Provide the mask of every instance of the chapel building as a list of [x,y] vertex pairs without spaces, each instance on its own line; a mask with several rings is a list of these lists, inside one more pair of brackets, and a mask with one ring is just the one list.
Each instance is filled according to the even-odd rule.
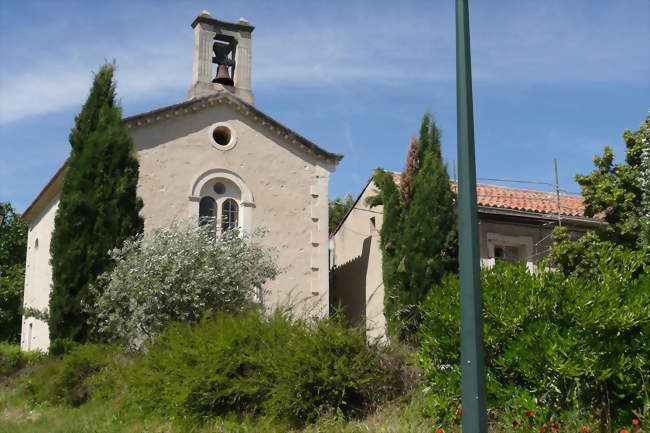
[[[252,26],[244,18],[235,23],[219,21],[204,10],[192,23],[194,33],[192,65],[192,83],[187,101],[122,119],[131,133],[140,166],[140,175],[137,192],[144,202],[141,214],[145,222],[145,232],[178,220],[194,220],[198,224],[202,217],[214,217],[217,231],[235,228],[250,231],[261,226],[269,231],[262,241],[278,250],[278,264],[284,270],[276,279],[267,283],[264,301],[268,307],[291,304],[296,308],[314,315],[327,315],[330,300],[328,271],[328,180],[343,156],[327,151],[255,108],[251,80]],[[61,189],[67,168],[65,163],[22,215],[29,225],[24,298],[24,307],[47,310],[51,287],[50,242]],[[50,343],[47,322],[25,316],[22,323],[21,350],[46,350]]]

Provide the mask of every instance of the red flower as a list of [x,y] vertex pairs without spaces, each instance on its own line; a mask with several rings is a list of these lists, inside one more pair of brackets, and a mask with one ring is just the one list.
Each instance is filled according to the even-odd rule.
[[436,433],[444,433],[444,430],[440,428],[436,430]]
[[632,424],[637,425],[639,424],[639,420],[637,419],[633,419],[632,422]]
[[529,411],[524,414],[528,417],[532,417],[534,416],[534,412],[533,411]]
[[556,432],[557,430],[557,428],[553,427],[551,430],[551,432]]
[[554,422],[549,422],[549,426],[553,427],[555,424]]
[[630,433],[626,430],[620,430],[620,432],[618,433]]
[[518,424],[518,423],[516,420],[512,422],[512,425],[516,427]]
[[546,428],[541,428],[540,431],[542,433],[546,433],[547,429],[546,431]]
[[456,413],[457,418],[458,417],[461,417],[462,415],[462,410],[458,410]]
[[588,427],[584,425],[581,427],[582,432],[586,432],[588,431]]

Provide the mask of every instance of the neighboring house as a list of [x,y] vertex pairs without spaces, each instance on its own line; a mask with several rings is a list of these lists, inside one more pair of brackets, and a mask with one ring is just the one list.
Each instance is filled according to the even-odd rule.
[[[576,239],[586,232],[604,224],[601,219],[584,217],[584,205],[581,197],[524,189],[484,184],[477,184],[477,197],[479,228],[480,258],[482,266],[492,266],[497,259],[512,262],[522,261],[530,268],[547,254],[551,246],[551,233],[558,224],[567,227],[572,239]],[[378,193],[376,186],[371,179],[337,228],[330,236],[331,295],[333,304],[340,305],[351,322],[366,325],[369,338],[383,338],[385,333],[384,300],[384,291],[382,275],[382,259],[379,234],[383,220],[383,206],[370,207],[366,203],[366,199]],[[395,173],[393,179],[399,184],[400,174]],[[455,190],[455,182],[451,181],[451,187]]]
[[[316,314],[327,314],[329,305],[328,252],[328,180],[343,156],[328,152],[255,108],[251,84],[251,35],[254,28],[245,19],[235,23],[220,22],[205,11],[192,22],[194,32],[192,84],[187,101],[123,119],[131,133],[140,165],[140,175],[137,193],[145,201],[141,214],[145,221],[145,232],[180,219],[193,219],[198,222],[200,216],[217,217],[217,231],[235,227],[247,230],[262,226],[270,230],[263,242],[277,248],[279,265],[284,270],[276,280],[268,282],[265,302],[270,305],[292,302]],[[23,214],[29,228],[24,299],[25,308],[47,309],[51,287],[50,242],[62,184],[67,168],[65,163]],[[27,350],[49,348],[48,324],[32,317],[23,317],[21,348]]]

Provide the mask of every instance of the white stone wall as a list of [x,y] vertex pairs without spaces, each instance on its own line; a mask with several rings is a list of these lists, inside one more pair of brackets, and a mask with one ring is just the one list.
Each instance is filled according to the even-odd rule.
[[[284,305],[289,302],[320,313],[327,311],[328,301],[327,242],[327,204],[329,177],[335,166],[322,164],[315,157],[288,144],[276,133],[241,115],[228,106],[217,105],[189,115],[181,116],[148,126],[133,128],[132,135],[137,146],[140,165],[140,180],[138,191],[144,202],[142,214],[145,219],[145,230],[168,224],[175,219],[198,217],[198,202],[194,190],[195,182],[207,173],[216,170],[228,172],[237,177],[250,192],[251,198],[244,210],[247,230],[262,227],[270,230],[263,242],[277,249],[280,266],[285,270],[277,279],[268,284],[269,294],[264,298],[270,305]],[[228,150],[222,150],[212,142],[211,133],[216,123],[228,125],[236,136],[236,144]]]
[[[35,219],[29,222],[28,241],[26,256],[26,268],[23,306],[45,311],[48,307],[52,275],[52,271],[50,263],[50,245],[55,216],[58,208],[58,195],[56,195],[39,214]],[[21,332],[21,350],[46,350],[49,346],[49,330],[46,322],[30,317],[23,317]]]
[[[265,228],[270,231],[262,241],[276,249],[280,267],[284,270],[276,280],[267,284],[265,302],[269,307],[293,304],[299,314],[327,314],[329,303],[328,250],[328,193],[329,177],[335,165],[323,163],[314,156],[285,142],[280,133],[245,117],[227,105],[216,105],[196,112],[167,119],[131,129],[140,165],[138,193],[145,203],[141,213],[145,221],[145,232],[176,220],[198,219],[198,203],[202,182],[211,176],[226,176],[227,180],[241,186],[240,215],[245,229]],[[49,264],[49,244],[58,198],[53,199],[45,212],[30,223],[29,248],[27,253],[26,306],[42,308],[47,306],[51,282],[51,270]],[[23,350],[49,347],[47,324],[27,318],[23,324]],[[215,124],[227,125],[236,137],[236,144],[225,151],[212,141],[212,130]],[[32,346],[26,341],[32,323]],[[32,248],[37,237],[39,249]]]
[[[331,240],[332,256],[332,266],[339,266],[356,259],[362,254],[364,240],[370,238],[366,274],[364,280],[363,287],[353,287],[345,281],[335,281],[337,292],[344,290],[365,290],[365,325],[367,329],[367,335],[369,339],[384,339],[386,322],[384,314],[384,290],[382,272],[382,261],[379,232],[383,222],[383,206],[370,207],[366,205],[366,199],[377,194],[377,188],[372,181],[362,193],[356,204]],[[353,315],[358,313],[353,311]]]

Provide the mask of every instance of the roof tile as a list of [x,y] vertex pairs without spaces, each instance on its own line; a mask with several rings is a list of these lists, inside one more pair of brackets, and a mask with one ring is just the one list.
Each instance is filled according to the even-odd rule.
[[[523,211],[544,214],[558,215],[558,198],[556,193],[488,184],[477,183],[477,204],[481,206]],[[573,216],[584,217],[585,207],[582,196],[574,195],[560,194],[559,199],[559,206],[560,214],[566,216]],[[401,173],[397,172],[390,172],[395,183],[399,185],[401,178]],[[451,179],[452,189],[456,192],[456,181]],[[599,214],[594,217],[601,220],[604,216]]]

